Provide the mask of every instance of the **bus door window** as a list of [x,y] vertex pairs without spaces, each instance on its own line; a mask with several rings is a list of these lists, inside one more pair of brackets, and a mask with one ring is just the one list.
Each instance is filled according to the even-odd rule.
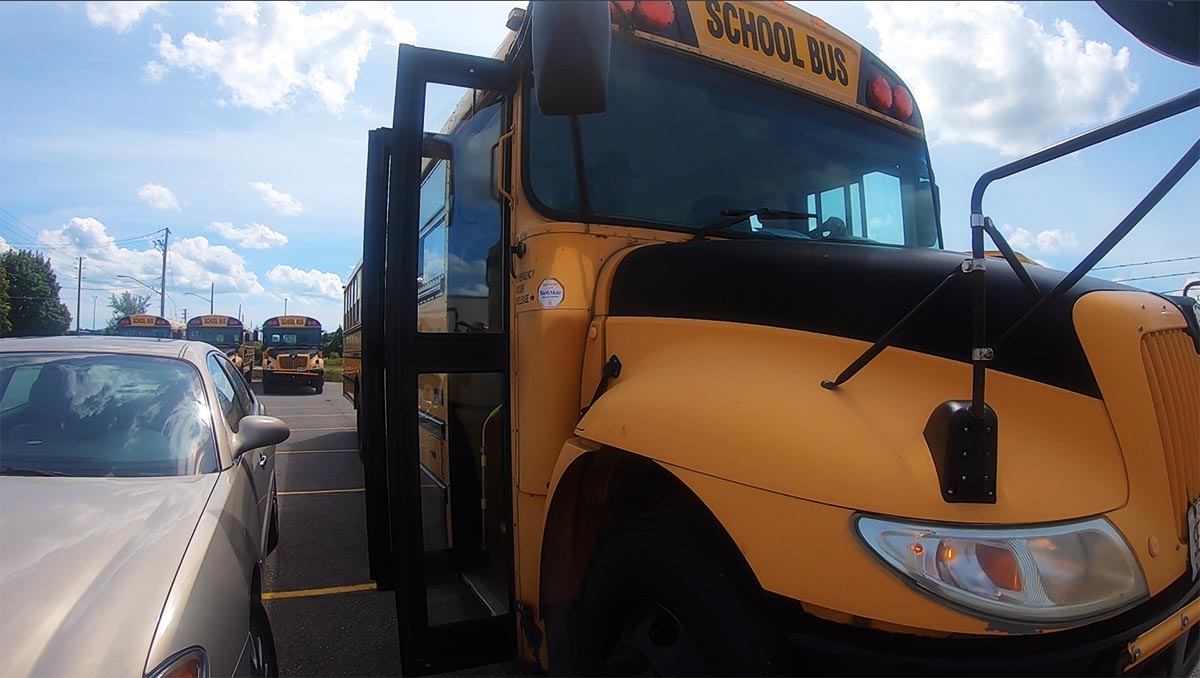
[[422,184],[420,212],[422,220],[419,269],[422,273],[418,286],[418,330],[424,332],[503,332],[503,287],[506,283],[499,274],[501,265],[501,205],[494,195],[493,147],[499,139],[500,103],[478,107],[452,134],[438,136],[448,142],[450,159],[435,159]]

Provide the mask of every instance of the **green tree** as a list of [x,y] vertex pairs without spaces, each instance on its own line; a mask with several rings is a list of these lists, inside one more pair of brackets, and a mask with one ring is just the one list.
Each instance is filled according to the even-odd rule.
[[107,323],[106,332],[111,333],[119,319],[128,315],[143,314],[147,312],[151,296],[134,294],[124,290],[120,296],[110,294],[109,307],[113,310],[113,315]]
[[343,351],[343,332],[340,326],[335,332],[329,333],[324,333],[322,352],[325,356],[331,356],[335,354],[339,357]]
[[11,309],[8,287],[8,280],[5,267],[0,264],[0,336],[9,336],[12,328],[10,319]]
[[40,254],[25,250],[10,250],[0,255],[0,264],[4,267],[7,280],[10,309],[8,317],[10,325],[4,336],[47,336],[64,334],[70,326],[71,316],[66,306],[59,299],[60,287],[49,261]]

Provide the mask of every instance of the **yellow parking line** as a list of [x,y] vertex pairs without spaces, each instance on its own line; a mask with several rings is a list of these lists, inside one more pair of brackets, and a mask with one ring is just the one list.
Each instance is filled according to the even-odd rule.
[[263,601],[273,600],[320,596],[362,591],[376,590],[376,583],[370,583],[301,590],[273,592],[265,592],[260,595]]
[[277,496],[310,495],[333,494],[338,493],[352,493],[363,492],[365,488],[346,488],[342,489],[321,490],[301,491],[278,491]]
[[358,449],[317,449],[315,450],[276,450],[276,454],[286,455],[297,454],[335,453],[343,453],[358,452]]

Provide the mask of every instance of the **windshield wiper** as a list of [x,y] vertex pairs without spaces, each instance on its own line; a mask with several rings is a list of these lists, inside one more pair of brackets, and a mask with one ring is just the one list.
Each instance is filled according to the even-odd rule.
[[754,216],[761,220],[784,220],[818,218],[818,215],[807,213],[773,209],[764,207],[752,210],[738,209],[722,209],[722,216],[717,220],[700,228],[696,233],[692,240],[698,240],[715,232],[747,220]]
[[54,470],[31,468],[4,467],[0,469],[0,475],[27,476],[73,476],[74,474]]

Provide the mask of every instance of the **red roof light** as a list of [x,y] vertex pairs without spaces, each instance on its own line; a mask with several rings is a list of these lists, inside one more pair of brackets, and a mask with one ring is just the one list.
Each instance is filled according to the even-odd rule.
[[902,120],[907,120],[912,117],[914,110],[914,102],[910,92],[902,85],[896,85],[892,90],[893,112],[896,117]]
[[[882,75],[877,75],[871,78],[867,85],[867,99],[871,108],[881,112],[886,113],[892,108],[893,102],[893,89]],[[911,105],[911,96],[909,100]]]
[[634,3],[633,16],[639,27],[649,31],[656,32],[662,31],[672,25],[676,19],[673,3],[668,0],[638,0]]

